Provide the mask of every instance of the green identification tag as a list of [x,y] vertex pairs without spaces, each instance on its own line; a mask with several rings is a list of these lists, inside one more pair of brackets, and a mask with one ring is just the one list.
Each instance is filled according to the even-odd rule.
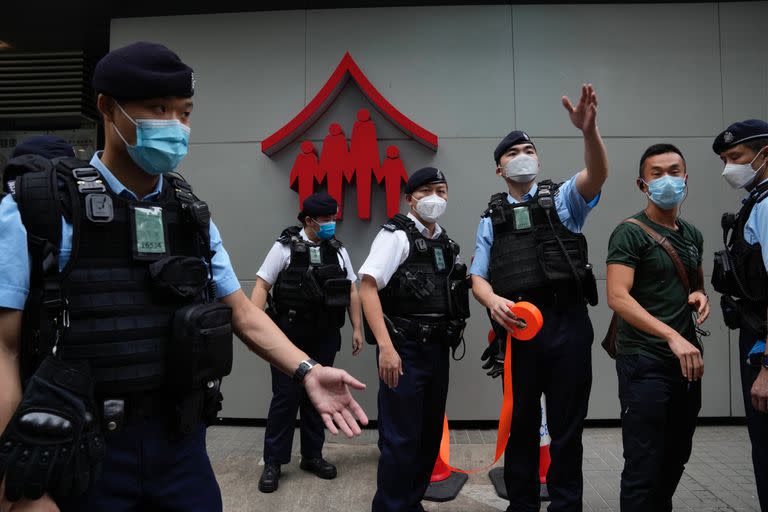
[[437,271],[444,271],[446,267],[445,262],[443,250],[439,247],[435,247],[434,250],[435,266]]
[[151,207],[134,207],[136,246],[137,253],[141,255],[149,255],[166,254],[166,249],[162,207],[153,206]]
[[313,265],[318,265],[322,264],[322,260],[320,248],[315,246],[309,248],[310,263]]
[[531,228],[531,222],[529,209],[526,205],[521,207],[517,207],[513,209],[514,216],[515,230],[526,230]]

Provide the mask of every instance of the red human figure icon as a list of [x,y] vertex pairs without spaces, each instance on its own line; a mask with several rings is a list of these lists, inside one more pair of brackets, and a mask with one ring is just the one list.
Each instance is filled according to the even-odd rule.
[[391,145],[386,148],[386,157],[381,168],[381,175],[385,183],[386,199],[387,217],[391,218],[398,213],[400,205],[401,189],[401,183],[407,182],[408,176],[404,165],[400,157],[399,149],[395,146]]
[[371,193],[371,187],[372,175],[376,177],[377,182],[381,183],[382,179],[377,139],[375,126],[367,109],[360,109],[357,114],[357,120],[354,125],[352,133],[350,153],[357,187],[358,211],[358,217],[362,219],[370,219]]
[[311,141],[303,141],[300,146],[301,151],[297,156],[294,162],[290,175],[290,188],[298,192],[300,201],[299,208],[303,208],[303,201],[314,192],[314,186],[316,179],[319,184],[320,178],[320,168],[316,149]]
[[346,138],[341,126],[337,123],[332,123],[329,128],[329,132],[324,139],[323,145],[320,156],[318,181],[327,180],[327,191],[339,204],[337,219],[341,220],[342,216],[343,194],[343,178],[348,177],[353,173],[350,158],[349,150]]

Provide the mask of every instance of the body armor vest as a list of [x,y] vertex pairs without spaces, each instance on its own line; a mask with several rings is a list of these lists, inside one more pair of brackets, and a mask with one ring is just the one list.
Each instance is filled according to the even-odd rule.
[[716,252],[712,281],[715,290],[725,295],[746,301],[764,320],[768,301],[768,275],[763,261],[761,243],[749,244],[744,237],[744,228],[754,207],[768,196],[768,183],[764,183],[754,189],[738,213],[734,215],[729,213],[724,214],[721,220],[725,250]]
[[594,280],[588,259],[586,239],[582,233],[573,233],[563,225],[557,213],[554,200],[560,186],[548,181],[541,181],[535,195],[528,201],[512,204],[508,202],[506,193],[499,193],[492,196],[488,208],[483,216],[491,219],[494,240],[491,250],[489,269],[489,281],[495,293],[513,300],[555,292],[564,295],[572,294],[578,300],[578,290],[582,290],[582,295],[588,295]]
[[461,248],[443,232],[437,239],[428,239],[421,234],[412,220],[402,214],[398,214],[389,222],[381,227],[392,232],[402,230],[406,233],[410,245],[409,256],[398,268],[388,283],[379,293],[384,314],[390,317],[409,317],[415,315],[430,315],[462,320],[469,316],[468,303],[468,288],[466,284],[466,266],[455,263]]
[[[174,334],[174,315],[179,309],[209,302],[214,294],[209,268],[203,261],[211,258],[207,206],[195,197],[183,179],[167,175],[157,201],[145,202],[123,198],[111,191],[97,170],[73,159],[57,162],[52,172],[34,172],[17,178],[16,198],[28,235],[32,265],[30,289],[22,330],[22,377],[28,376],[42,358],[53,350],[60,358],[90,361],[98,394],[135,393],[159,389],[165,382],[168,353]],[[156,240],[155,247],[147,248],[137,238],[137,208],[142,211],[162,209],[163,239]],[[73,225],[72,253],[66,267],[59,273],[57,257],[61,238],[61,215]],[[228,328],[231,343],[231,326],[225,324],[219,334]]]
[[334,238],[316,243],[303,239],[300,235],[300,228],[295,225],[284,230],[277,242],[290,246],[291,255],[289,265],[279,273],[273,291],[274,306],[278,316],[289,315],[299,315],[304,322],[310,317],[322,323],[329,322],[326,326],[339,328],[343,326],[345,319],[345,311],[350,303],[351,282],[347,277],[346,269],[339,264],[339,260],[342,243]]

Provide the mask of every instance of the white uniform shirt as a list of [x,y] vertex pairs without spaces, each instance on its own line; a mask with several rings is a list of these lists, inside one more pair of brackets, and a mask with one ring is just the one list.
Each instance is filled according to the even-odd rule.
[[[257,276],[261,278],[271,286],[276,282],[279,273],[285,269],[290,264],[291,248],[290,244],[284,244],[280,242],[275,242],[257,273]],[[354,283],[357,279],[350,261],[348,253],[344,247],[339,250],[338,258],[339,264],[346,270],[348,279]],[[302,239],[306,241],[310,241],[303,228],[299,234]]]
[[[383,289],[388,283],[401,264],[409,257],[410,245],[406,232],[399,229],[393,232],[382,228],[374,240],[369,254],[358,273],[362,275],[369,275],[375,279],[379,290]],[[427,228],[412,214],[408,213],[407,217],[414,222],[419,232],[426,238],[430,238]],[[437,223],[431,239],[436,239],[442,234],[443,230]]]

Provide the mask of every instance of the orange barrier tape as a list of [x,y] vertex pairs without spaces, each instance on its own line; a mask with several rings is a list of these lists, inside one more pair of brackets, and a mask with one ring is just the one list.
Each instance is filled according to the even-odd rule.
[[[444,418],[443,433],[440,447],[440,451],[438,456],[451,471],[468,474],[484,471],[495,465],[504,453],[510,434],[514,401],[512,383],[512,358],[511,349],[513,337],[522,341],[528,341],[535,337],[543,326],[543,316],[540,310],[530,302],[519,302],[513,305],[508,305],[511,312],[526,323],[525,327],[516,327],[507,333],[504,362],[503,385],[503,400],[499,418],[495,456],[493,462],[483,467],[467,470],[458,469],[449,464],[450,456],[450,441],[447,414]],[[494,341],[490,331],[489,336],[489,343]]]

